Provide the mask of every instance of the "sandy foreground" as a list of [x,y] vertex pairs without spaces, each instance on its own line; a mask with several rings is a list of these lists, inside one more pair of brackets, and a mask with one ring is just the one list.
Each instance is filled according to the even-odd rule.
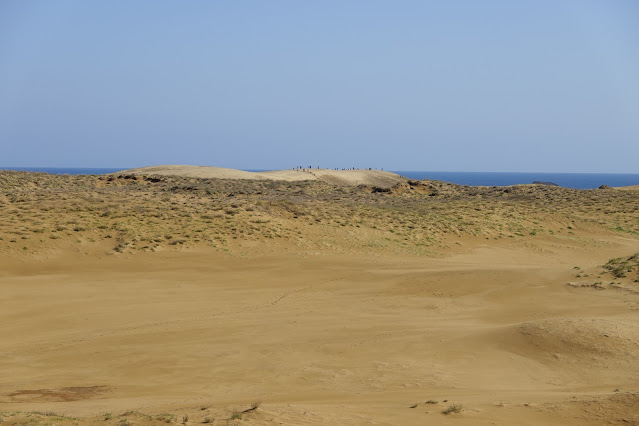
[[[61,238],[37,240],[49,232],[50,210],[20,209],[20,200],[5,197],[2,211],[18,225],[33,216],[44,230],[12,245],[5,227],[0,262],[0,372],[0,415],[5,424],[401,424],[639,424],[639,286],[635,269],[618,278],[602,267],[610,258],[626,258],[639,251],[639,238],[633,232],[614,232],[591,220],[574,220],[568,227],[555,216],[548,216],[547,232],[532,232],[511,237],[443,233],[430,252],[411,253],[404,245],[406,236],[371,248],[371,241],[386,238],[379,227],[329,225],[276,211],[282,227],[270,232],[296,231],[280,238],[252,239],[246,234],[221,245],[191,242],[148,249],[113,251],[114,238],[100,238],[101,228],[51,232]],[[439,196],[400,193],[379,195],[384,210],[409,196],[429,203]],[[257,211],[248,209],[223,220],[236,228]],[[185,211],[196,202],[192,191],[174,203]],[[74,215],[95,210],[80,205],[78,194],[63,203],[77,204]],[[121,224],[124,216],[113,219],[97,210],[95,217]],[[638,227],[637,214],[630,209],[623,217]],[[134,189],[149,182],[122,180]],[[220,225],[219,234],[231,230]]]

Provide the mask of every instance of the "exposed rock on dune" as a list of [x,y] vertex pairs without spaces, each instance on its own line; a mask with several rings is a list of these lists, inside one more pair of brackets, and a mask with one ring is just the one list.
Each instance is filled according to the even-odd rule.
[[259,172],[249,172],[240,170],[205,166],[177,165],[161,165],[131,169],[119,172],[117,174],[178,176],[201,178],[236,179],[259,180],[304,181],[321,181],[331,184],[345,186],[367,185],[388,188],[408,180],[404,177],[390,172],[375,170],[340,170],[320,169],[286,170]]

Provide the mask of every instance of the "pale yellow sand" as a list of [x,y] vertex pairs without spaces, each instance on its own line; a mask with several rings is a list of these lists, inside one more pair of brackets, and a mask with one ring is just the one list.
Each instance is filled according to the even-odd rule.
[[[233,408],[247,409],[253,400],[262,400],[262,407],[253,413],[251,423],[318,424],[418,424],[454,421],[440,413],[452,403],[465,406],[454,423],[536,424],[541,423],[599,424],[610,416],[637,420],[638,408],[625,412],[639,379],[639,326],[637,296],[621,292],[568,287],[574,263],[593,267],[607,257],[629,251],[619,242],[603,251],[554,247],[553,252],[488,246],[442,259],[406,258],[367,259],[354,256],[310,256],[275,255],[242,260],[207,251],[143,254],[132,256],[66,255],[41,261],[2,259],[3,308],[0,314],[0,368],[4,373],[0,401],[4,411],[29,409],[93,416],[108,412],[187,413],[192,422],[202,422],[207,415],[229,419]],[[581,412],[590,405],[600,411]]]
[[639,185],[634,185],[632,186],[616,187],[613,189],[626,190],[639,190]]
[[119,172],[116,174],[126,174],[176,176],[181,176],[202,178],[238,179],[261,180],[272,180],[293,181],[318,180],[337,185],[367,185],[383,187],[389,187],[406,181],[406,178],[390,172],[375,170],[341,170],[319,169],[287,170],[260,172],[248,172],[239,170],[215,167],[180,165],[164,165],[132,169]]
[[[150,425],[171,423],[322,425],[345,424],[529,424],[637,424],[639,420],[639,288],[634,275],[617,279],[601,272],[609,258],[627,256],[639,251],[632,194],[612,191],[579,192],[549,188],[515,188],[516,196],[503,202],[479,232],[488,232],[518,219],[528,204],[516,204],[529,191],[535,201],[555,193],[575,198],[548,212],[529,211],[530,226],[546,230],[499,238],[498,234],[443,233],[431,256],[412,256],[405,246],[399,225],[411,217],[414,197],[420,197],[419,209],[437,209],[445,220],[461,215],[465,227],[494,205],[478,203],[476,196],[453,193],[449,199],[417,194],[374,194],[392,215],[373,223],[325,224],[287,210],[250,210],[214,217],[206,208],[228,199],[226,192],[171,192],[174,182],[164,185],[144,180],[87,178],[74,187],[72,177],[48,178],[52,194],[28,197],[43,188],[19,174],[7,174],[12,179],[25,179],[26,193],[6,192],[0,202],[3,220],[22,232],[12,233],[4,226],[0,248],[0,416],[6,424],[61,424]],[[127,241],[148,245],[142,225],[178,240],[179,223],[196,236],[199,227],[228,233],[228,243],[216,247],[190,239],[182,245],[160,244],[155,252],[129,248],[114,253],[118,229],[132,228]],[[335,197],[331,218],[343,220],[353,215],[342,209],[362,194],[355,191],[344,201]],[[261,238],[247,233],[232,239],[232,226],[275,227]],[[595,195],[607,213],[596,221],[587,218],[600,211],[589,204]],[[627,232],[609,230],[614,223],[600,225],[607,217],[617,218]],[[238,205],[254,195],[237,193],[230,202]],[[386,221],[392,221],[394,232],[380,230]],[[452,406],[461,406],[460,413],[441,414]],[[564,209],[574,205],[578,213],[567,217]],[[265,235],[289,232],[290,236],[275,239]],[[361,198],[361,207],[378,199]],[[248,411],[254,401],[262,401],[257,409]],[[302,211],[312,203],[295,206]]]

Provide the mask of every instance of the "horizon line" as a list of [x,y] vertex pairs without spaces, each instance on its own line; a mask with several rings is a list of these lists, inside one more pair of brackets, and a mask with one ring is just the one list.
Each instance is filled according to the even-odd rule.
[[[604,172],[600,171],[592,172],[586,172],[582,171],[578,172],[552,171],[488,171],[484,170],[480,171],[456,170],[403,170],[384,168],[384,171],[395,173],[408,172],[431,173],[496,173],[519,174],[606,174],[629,175],[639,175],[639,171],[635,172]],[[130,167],[78,166],[0,166],[0,170],[25,169],[107,169],[112,170],[116,169],[122,171],[141,167]],[[249,171],[268,171],[291,170],[292,168],[236,168],[234,170]],[[199,166],[202,167],[216,167],[233,169],[232,167],[210,166]],[[356,168],[356,170],[368,170],[368,168]],[[380,168],[371,168],[371,170],[383,170]],[[324,170],[334,170],[334,168],[324,168]],[[151,166],[141,166],[144,167],[153,167]],[[21,171],[30,171],[28,170],[18,170]],[[341,167],[336,170],[342,170]]]

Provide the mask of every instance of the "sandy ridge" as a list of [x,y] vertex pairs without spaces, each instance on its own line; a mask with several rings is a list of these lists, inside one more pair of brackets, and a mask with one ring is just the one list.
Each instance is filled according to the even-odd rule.
[[614,187],[614,189],[623,190],[639,190],[639,185],[634,185],[630,186],[626,186],[618,187]]
[[320,169],[284,170],[261,172],[250,172],[226,168],[203,166],[181,165],[161,165],[136,168],[115,173],[118,174],[180,176],[198,178],[236,179],[259,180],[302,181],[322,181],[330,184],[348,186],[367,185],[387,188],[406,181],[406,178],[397,174],[385,171],[373,170],[342,170]]
[[[173,176],[74,176],[5,172],[0,173],[0,283],[4,302],[0,314],[0,370],[6,372],[0,391],[0,421],[9,424],[107,425],[208,424],[449,424],[639,424],[639,265],[634,262],[639,245],[636,191],[597,190],[581,191],[538,185],[478,188],[429,181],[404,183],[387,192],[366,188],[263,180],[201,179]],[[340,171],[338,178],[346,179],[362,171]]]

